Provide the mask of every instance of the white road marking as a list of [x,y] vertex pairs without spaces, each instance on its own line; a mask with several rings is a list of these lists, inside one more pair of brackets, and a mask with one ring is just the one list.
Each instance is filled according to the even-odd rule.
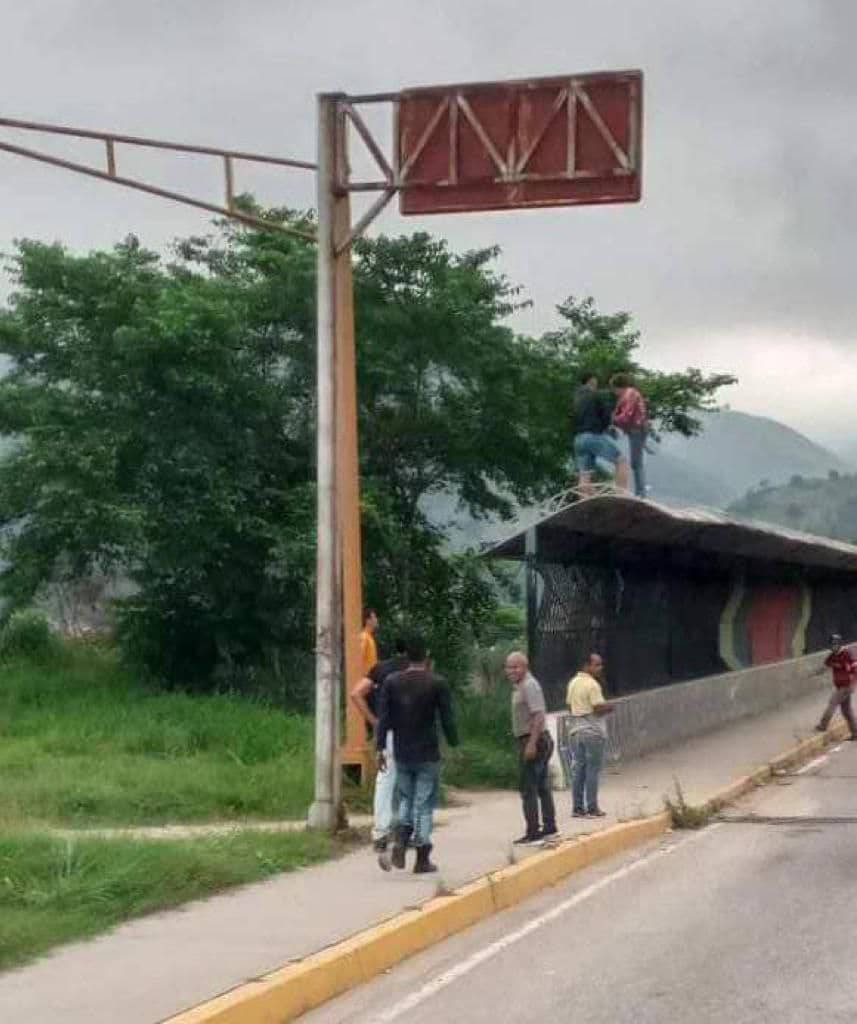
[[476,952],[449,970],[437,976],[413,993],[370,1020],[370,1024],[390,1024],[488,960],[512,946],[538,929],[553,921],[615,882],[619,881],[649,865],[656,860],[688,844],[696,841],[720,827],[718,822],[672,846],[653,852],[621,868],[581,890],[566,900],[514,931]]
[[826,753],[812,760],[794,773],[796,775],[801,775],[806,773],[812,769],[825,763],[829,759],[829,754]]

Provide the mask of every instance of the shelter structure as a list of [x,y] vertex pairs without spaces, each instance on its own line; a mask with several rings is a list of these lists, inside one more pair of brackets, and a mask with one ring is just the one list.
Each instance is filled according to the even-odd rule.
[[522,561],[527,565],[528,631],[531,659],[553,709],[562,706],[567,680],[589,651],[596,650],[605,657],[608,694],[618,695],[798,656],[825,647],[830,632],[857,639],[857,546],[757,522],[741,522],[707,509],[676,509],[624,495],[603,493],[590,498],[573,500],[488,550],[485,557]]

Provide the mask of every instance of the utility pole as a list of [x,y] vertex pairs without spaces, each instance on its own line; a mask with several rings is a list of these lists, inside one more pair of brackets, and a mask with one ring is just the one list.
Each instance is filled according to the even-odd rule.
[[333,97],[321,94],[318,98],[318,150],[317,195],[318,236],[317,257],[317,537],[316,620],[315,795],[308,816],[309,827],[321,830],[332,830],[337,827],[341,813],[341,781],[338,759],[340,682],[342,674],[342,581],[340,567],[341,552],[337,492],[336,442],[337,438],[336,303],[338,288],[335,228],[338,217],[335,207],[340,200],[334,196],[336,172],[336,103]]
[[[354,683],[360,676],[359,634],[362,609],[362,587],[357,420],[356,368],[351,251],[352,234],[350,194],[343,184],[348,178],[347,130],[340,95],[321,95],[318,100],[318,311],[317,384],[318,404],[317,467],[318,511],[317,566],[315,798],[307,818],[311,828],[330,830],[342,823],[341,788],[340,717],[343,683]],[[363,732],[362,720],[350,722],[350,734],[355,738]],[[359,753],[364,759],[369,753],[364,741]]]

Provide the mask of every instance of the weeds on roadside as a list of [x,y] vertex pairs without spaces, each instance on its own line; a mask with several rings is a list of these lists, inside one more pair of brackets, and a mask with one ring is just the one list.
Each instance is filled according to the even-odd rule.
[[710,808],[706,805],[691,805],[687,803],[681,784],[676,778],[674,782],[675,788],[675,798],[665,797],[665,805],[671,816],[671,821],[673,829],[690,829],[694,830],[704,828],[708,823],[712,813]]
[[238,832],[224,836],[176,841],[92,838],[74,839],[42,833],[0,833],[0,970],[19,964],[61,943],[97,934],[125,920],[164,909],[241,884],[249,883],[319,862],[343,851],[350,839],[309,832],[273,834]]

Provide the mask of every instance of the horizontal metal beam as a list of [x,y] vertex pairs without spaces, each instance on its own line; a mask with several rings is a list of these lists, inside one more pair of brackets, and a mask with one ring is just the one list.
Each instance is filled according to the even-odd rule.
[[343,94],[340,98],[352,104],[370,104],[396,101],[401,94],[396,92],[384,92],[384,93],[349,95]]
[[[577,170],[572,173],[561,172],[544,174],[529,172],[515,173],[508,176],[488,176],[467,180],[463,184],[470,185],[491,184],[506,185],[523,184],[529,182],[567,182],[573,180],[583,180],[605,178],[623,178],[634,174],[634,168],[621,168],[617,167],[603,170]],[[440,190],[457,188],[463,183],[459,180],[427,181],[410,178],[404,181],[398,179],[391,182],[382,180],[347,182],[340,185],[342,191],[353,192],[392,191],[406,191],[410,189],[435,189]]]
[[317,241],[316,234],[265,220],[243,212],[235,208],[231,209],[134,179],[99,170],[89,166],[66,160],[5,142],[0,142],[0,150],[94,178],[128,187],[160,198],[164,198],[241,222],[253,227],[265,229],[300,238],[312,242]]
[[264,163],[308,170],[316,170],[316,163],[250,152],[187,144],[78,128],[27,121],[0,117],[0,127],[111,142],[147,148],[152,148],[224,157],[251,162]]

